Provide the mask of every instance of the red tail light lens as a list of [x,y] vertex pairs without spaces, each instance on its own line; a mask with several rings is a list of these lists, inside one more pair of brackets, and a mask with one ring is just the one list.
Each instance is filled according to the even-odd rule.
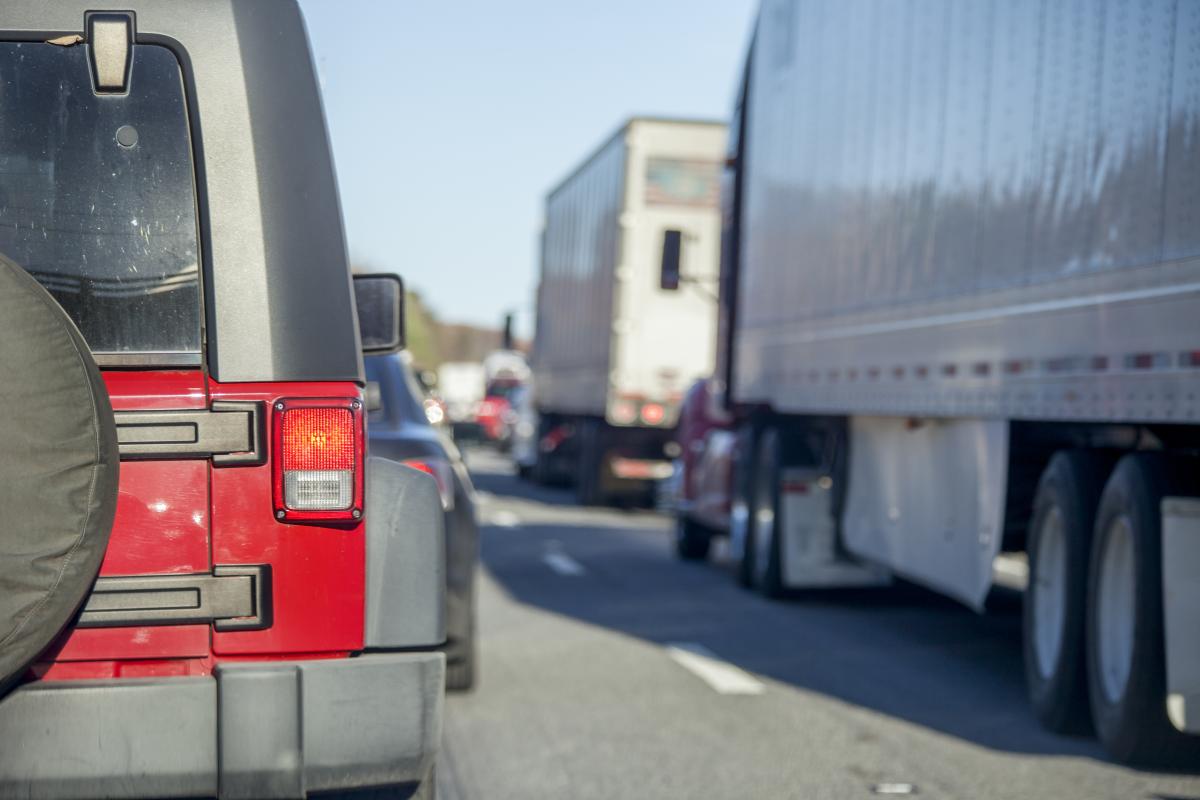
[[275,403],[274,445],[275,518],[285,521],[356,520],[362,517],[363,479],[363,439],[362,404],[358,399],[332,400],[282,400]]
[[665,416],[665,411],[662,405],[655,403],[647,403],[641,407],[640,414],[642,421],[649,425],[657,425],[663,423]]

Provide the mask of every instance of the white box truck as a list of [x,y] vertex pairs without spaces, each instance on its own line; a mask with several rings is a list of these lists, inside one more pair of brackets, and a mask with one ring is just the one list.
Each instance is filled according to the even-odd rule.
[[[653,481],[671,472],[665,451],[683,393],[694,378],[711,372],[714,363],[717,271],[720,234],[718,203],[720,171],[725,149],[725,127],[723,123],[635,117],[626,123],[546,197],[533,366],[539,420],[539,459],[533,475],[546,481],[558,477],[575,483],[581,502],[594,503],[632,493],[649,493]],[[675,283],[659,284],[664,248],[673,261]]]
[[478,436],[478,427],[476,417],[480,404],[484,398],[487,379],[487,375],[484,365],[479,362],[446,362],[439,366],[437,372],[438,377],[436,390],[438,395],[446,405],[446,413],[454,436],[469,438]]
[[879,582],[894,573],[981,609],[1002,551],[1028,555],[1023,641],[1029,694],[1036,717],[1055,731],[1093,729],[1114,757],[1131,762],[1184,761],[1200,753],[1200,400],[1200,4],[1183,2],[844,2],[764,0],[734,116],[725,186],[720,367],[737,438],[729,531],[743,581],[773,595],[787,588]]

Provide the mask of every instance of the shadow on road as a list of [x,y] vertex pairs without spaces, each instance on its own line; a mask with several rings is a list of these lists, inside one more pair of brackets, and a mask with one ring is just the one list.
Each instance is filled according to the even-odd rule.
[[[801,592],[775,603],[736,587],[728,564],[682,563],[673,558],[668,522],[649,526],[642,511],[637,526],[624,525],[619,517],[580,510],[558,521],[483,530],[483,561],[497,582],[519,602],[655,643],[698,642],[745,671],[894,717],[991,749],[1023,754],[1062,755],[1108,760],[1094,738],[1057,736],[1042,729],[1031,714],[1025,696],[1020,635],[1020,596],[1007,590],[994,593],[983,616],[940,596],[905,583],[888,589]],[[574,505],[569,492],[532,486],[508,474],[484,473],[476,476],[476,486],[500,499],[517,499],[563,508]],[[547,547],[560,548],[586,567],[586,576],[568,579],[554,574],[541,563]]]

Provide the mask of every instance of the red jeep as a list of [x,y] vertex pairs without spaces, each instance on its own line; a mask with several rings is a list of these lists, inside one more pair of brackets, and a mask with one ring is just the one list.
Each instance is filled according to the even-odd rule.
[[441,505],[433,479],[395,463],[367,458],[361,351],[390,352],[400,346],[400,281],[379,276],[356,283],[360,333],[321,102],[299,10],[294,3],[9,0],[0,23],[0,797],[304,797],[311,792],[380,786],[398,787],[399,795],[432,793],[444,678],[444,550]]

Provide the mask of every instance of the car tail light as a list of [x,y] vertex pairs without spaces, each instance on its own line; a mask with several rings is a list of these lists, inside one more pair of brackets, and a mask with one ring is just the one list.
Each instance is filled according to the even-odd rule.
[[437,458],[427,458],[425,459],[408,459],[402,462],[406,466],[413,468],[431,475],[437,483],[444,510],[448,510],[453,507],[454,495],[454,488],[453,471],[451,465],[443,459]]
[[640,415],[643,422],[649,425],[657,425],[663,423],[665,416],[665,412],[662,405],[655,403],[647,403],[640,409]]
[[613,407],[611,414],[613,421],[618,424],[626,425],[631,424],[636,420],[637,410],[633,402],[626,400],[619,400]]
[[355,399],[296,399],[280,400],[275,403],[273,476],[275,517],[283,521],[354,521],[362,518],[363,486],[364,433],[361,400]]

